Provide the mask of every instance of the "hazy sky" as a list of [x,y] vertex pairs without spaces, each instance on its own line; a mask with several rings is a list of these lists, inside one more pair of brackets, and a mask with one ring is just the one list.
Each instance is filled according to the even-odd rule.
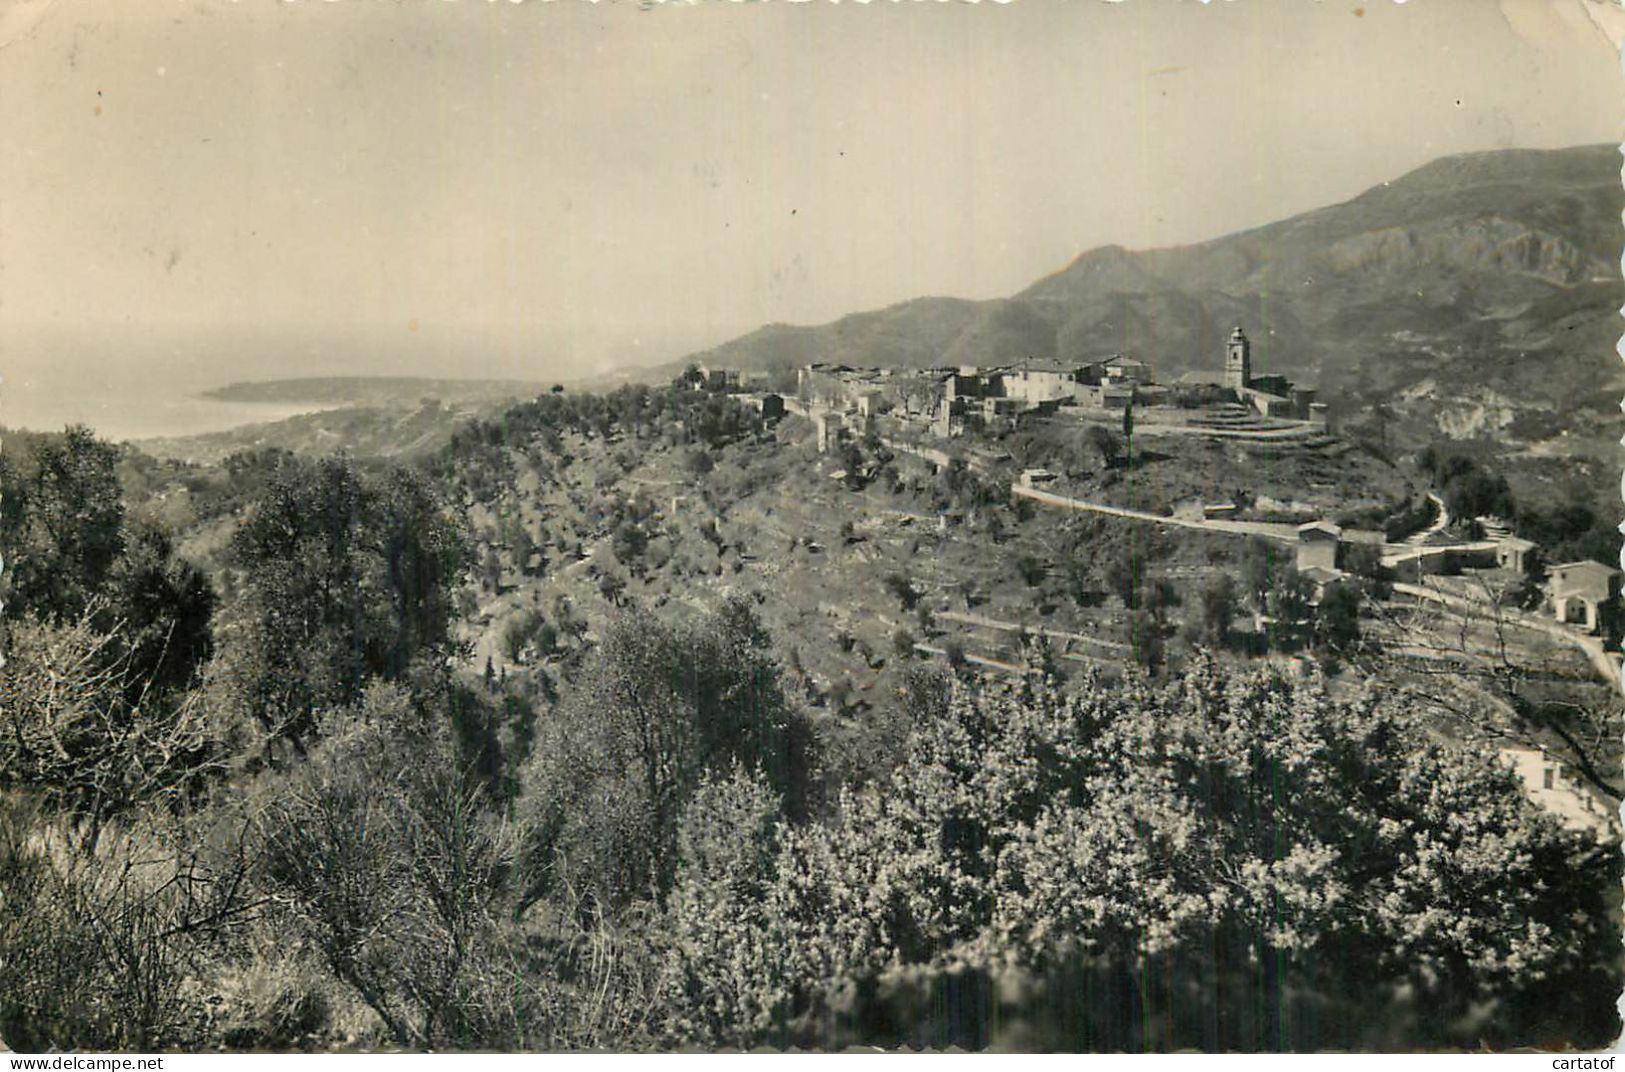
[[260,339],[260,366],[222,365],[219,380],[334,369],[563,377],[598,362],[667,360],[770,321],[813,322],[927,293],[987,298],[1012,292],[1097,244],[1166,245],[1211,237],[1345,198],[1447,152],[1620,140],[1621,76],[1609,33],[1620,12],[1592,0],[1235,0],[1231,2],[1016,0],[1011,4],[796,2],[668,4],[461,0],[5,0],[0,35],[0,366],[10,380],[83,338],[133,364],[152,340]]

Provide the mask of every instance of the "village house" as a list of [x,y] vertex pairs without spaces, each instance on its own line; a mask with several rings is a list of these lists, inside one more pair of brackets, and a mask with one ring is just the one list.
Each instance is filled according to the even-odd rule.
[[798,368],[797,383],[797,397],[806,405],[832,409],[843,410],[852,404],[855,392],[861,389],[862,380],[859,376],[859,371],[848,366],[816,363]]
[[814,411],[813,416],[815,431],[815,442],[818,453],[828,453],[838,446],[844,437],[845,427],[843,416],[839,412],[823,411]]
[[704,390],[716,393],[737,393],[741,387],[741,373],[738,369],[712,368],[702,365],[698,369],[701,379],[700,385]]
[[1562,763],[1543,749],[1531,747],[1508,747],[1499,750],[1499,755],[1523,784],[1527,795],[1535,803],[1551,812],[1569,829],[1607,836],[1611,828],[1609,809],[1599,803],[1592,792],[1566,769]]
[[1072,398],[1074,385],[1078,381],[1079,369],[1053,365],[1036,365],[1030,364],[1004,371],[1002,378],[1005,395],[1034,407],[1047,403]]
[[1106,384],[1090,385],[1079,384],[1074,386],[1074,401],[1085,406],[1119,412],[1128,408],[1134,398],[1135,388],[1131,386],[1119,386]]
[[1500,568],[1509,570],[1520,574],[1527,573],[1533,563],[1533,556],[1538,547],[1535,542],[1509,534],[1497,542],[1497,564]]
[[1368,558],[1371,569],[1381,562],[1384,535],[1378,531],[1346,529],[1326,520],[1318,520],[1298,526],[1295,565],[1299,574],[1314,583],[1318,589],[1333,581],[1343,578],[1348,572],[1363,573],[1367,567],[1362,566],[1357,556]]
[[1549,571],[1550,596],[1556,621],[1581,625],[1587,633],[1599,632],[1601,608],[1619,595],[1621,571],[1597,561],[1585,560],[1551,567]]
[[1297,527],[1296,568],[1300,574],[1319,569],[1338,576],[1338,550],[1341,542],[1342,528],[1328,521],[1314,521]]
[[1103,381],[1115,385],[1139,386],[1152,384],[1154,379],[1151,367],[1145,362],[1118,354],[1102,364]]
[[[940,437],[1010,428],[1020,414],[1071,405],[1118,414],[1136,404],[1152,408],[1170,404],[1175,392],[1157,383],[1149,363],[1118,353],[1110,358],[1078,364],[1049,361],[1026,361],[1017,366],[937,368],[910,370],[860,368],[839,364],[812,363],[797,370],[796,412],[822,410],[853,414],[866,421],[883,414],[906,421],[918,421]],[[1251,363],[1250,342],[1238,326],[1227,340],[1223,375],[1192,374],[1182,378],[1182,385],[1206,385],[1265,414],[1325,423],[1326,407],[1315,401],[1315,391],[1278,375],[1254,376]],[[701,371],[705,390],[715,381],[712,373]]]

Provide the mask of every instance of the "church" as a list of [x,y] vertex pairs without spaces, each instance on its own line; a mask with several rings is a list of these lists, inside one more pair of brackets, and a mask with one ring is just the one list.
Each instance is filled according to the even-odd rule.
[[1251,342],[1240,325],[1233,329],[1225,343],[1225,354],[1222,378],[1216,379],[1211,373],[1199,372],[1186,374],[1178,382],[1188,385],[1210,384],[1227,388],[1235,395],[1236,401],[1252,407],[1265,416],[1291,418],[1302,420],[1324,420],[1326,407],[1316,401],[1316,391],[1313,387],[1295,384],[1285,376],[1277,374],[1254,376],[1251,362]]

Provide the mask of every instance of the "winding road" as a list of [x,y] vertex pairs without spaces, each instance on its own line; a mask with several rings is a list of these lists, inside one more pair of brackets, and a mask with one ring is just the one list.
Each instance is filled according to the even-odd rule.
[[1606,682],[1618,691],[1621,687],[1621,671],[1619,662],[1606,649],[1601,639],[1548,619],[1509,608],[1488,608],[1481,602],[1446,593],[1427,586],[1397,582],[1392,585],[1394,591],[1454,608],[1471,615],[1493,621],[1497,618],[1550,636],[1579,648]]
[[[1297,526],[1287,524],[1169,517],[1149,512],[1079,500],[1014,483],[1010,488],[1013,495],[1053,506],[1169,526],[1257,536],[1286,543],[1297,543]],[[1608,652],[1600,638],[1580,632],[1560,623],[1520,611],[1498,608],[1502,619],[1544,633],[1580,649],[1605,681],[1617,691],[1622,689],[1621,667],[1616,655]],[[1383,565],[1391,568],[1413,558],[1450,552],[1493,553],[1497,546],[1494,540],[1427,545],[1426,540],[1447,528],[1451,519],[1443,500],[1430,491],[1428,496],[1439,512],[1433,523],[1401,544],[1384,544]],[[1395,583],[1392,590],[1493,619],[1495,608],[1419,584]]]

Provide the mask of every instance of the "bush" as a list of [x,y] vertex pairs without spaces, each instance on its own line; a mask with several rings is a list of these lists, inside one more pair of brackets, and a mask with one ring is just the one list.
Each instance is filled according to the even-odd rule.
[[406,1047],[512,1048],[546,1043],[514,992],[520,990],[511,938],[497,922],[513,910],[518,890],[512,883],[517,843],[510,828],[484,809],[480,787],[464,779],[449,739],[433,730],[402,690],[375,685],[347,728],[335,730],[304,766],[279,786],[258,822],[266,847],[266,877],[292,927],[314,945],[335,978],[348,985],[378,1016],[396,1044]]
[[899,601],[903,610],[910,611],[914,609],[920,598],[920,594],[914,587],[910,579],[900,573],[889,573],[883,579],[883,584]]
[[70,1049],[113,1051],[196,1050],[209,1043],[199,985],[224,935],[249,912],[246,853],[229,843],[223,853],[207,855],[188,846],[197,842],[196,832],[142,820],[108,830],[91,846],[82,842],[71,825],[14,797],[0,802],[0,957],[7,979],[0,991],[0,1037],[22,1052]]

